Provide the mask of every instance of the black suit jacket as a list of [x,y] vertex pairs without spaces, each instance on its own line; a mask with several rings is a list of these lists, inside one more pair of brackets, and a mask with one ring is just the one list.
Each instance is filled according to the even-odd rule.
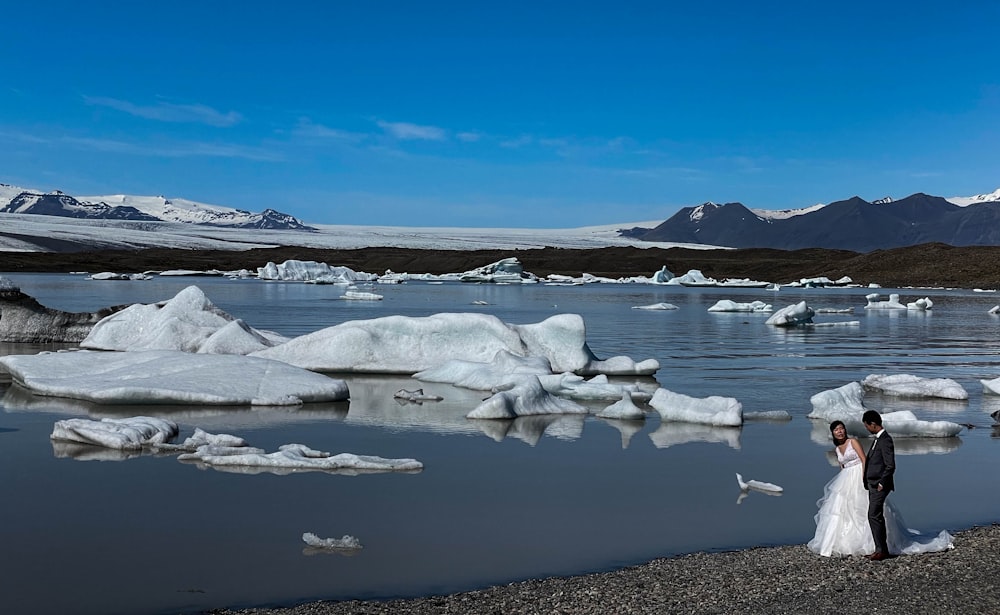
[[894,487],[894,478],[895,467],[894,444],[892,437],[884,430],[876,440],[874,447],[869,450],[866,460],[864,476],[866,489],[875,490],[880,483],[885,491],[892,491]]

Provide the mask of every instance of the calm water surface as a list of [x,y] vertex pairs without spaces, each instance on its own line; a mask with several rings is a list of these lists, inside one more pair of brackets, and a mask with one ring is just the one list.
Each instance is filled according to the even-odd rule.
[[[0,603],[6,613],[187,613],[211,607],[293,603],[309,599],[413,596],[457,591],[532,577],[606,570],[675,553],[807,542],[823,485],[836,472],[825,424],[806,419],[810,396],[878,372],[954,378],[971,393],[968,402],[901,400],[868,394],[865,405],[880,411],[908,409],[924,420],[948,420],[977,426],[954,439],[898,439],[898,491],[892,496],[911,526],[922,530],[957,529],[1000,520],[1000,478],[995,470],[1000,444],[989,413],[1000,408],[1000,398],[983,396],[979,380],[1000,377],[1000,319],[987,313],[1000,296],[956,290],[900,290],[904,302],[928,296],[936,303],[932,313],[864,311],[866,289],[732,290],[628,285],[510,286],[411,283],[376,288],[386,299],[378,303],[340,301],[341,287],[206,278],[159,278],[143,282],[95,282],[78,276],[8,274],[24,291],[49,307],[80,312],[116,304],[166,300],[191,283],[199,285],[216,305],[253,326],[295,336],[350,320],[393,315],[422,316],[443,312],[486,312],[513,324],[533,323],[557,313],[580,313],[586,321],[588,343],[600,358],[616,355],[659,359],[658,385],[690,396],[735,396],[747,411],[788,410],[793,421],[748,423],[738,430],[661,423],[654,410],[644,423],[573,417],[532,417],[509,421],[471,421],[463,416],[487,394],[397,377],[348,377],[351,402],[265,410],[182,407],[105,407],[33,396],[4,383],[0,421],[0,541]],[[54,421],[75,416],[129,416],[152,413],[179,422],[182,440],[196,427],[243,436],[262,449],[296,441],[320,450],[420,459],[426,468],[416,474],[241,474],[199,469],[168,456],[126,456],[54,445],[48,440]],[[765,326],[766,315],[706,312],[719,299],[772,302],[776,309],[805,299],[812,308],[854,308],[854,314],[819,314],[817,322],[858,321],[855,325],[788,331]],[[301,540],[303,531],[325,537],[356,536],[365,547],[354,556],[311,552]],[[784,486],[781,497],[752,493],[739,504],[735,473]],[[391,394],[402,387],[443,395],[440,403],[398,404]],[[53,347],[6,344],[0,352],[19,355]],[[651,311],[630,308],[660,302],[674,303],[678,311]]]

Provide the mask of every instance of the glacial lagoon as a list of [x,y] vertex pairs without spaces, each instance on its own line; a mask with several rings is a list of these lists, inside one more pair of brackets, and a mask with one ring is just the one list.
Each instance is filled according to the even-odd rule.
[[[583,315],[589,347],[600,357],[656,358],[662,365],[652,384],[695,397],[717,395],[738,398],[745,412],[787,411],[791,421],[748,421],[741,429],[662,423],[654,410],[641,422],[578,416],[523,417],[512,421],[476,421],[464,417],[487,393],[393,376],[347,376],[351,401],[286,408],[106,406],[34,396],[5,381],[0,414],[0,537],[4,546],[0,566],[3,611],[20,613],[141,614],[193,612],[214,607],[289,604],[311,599],[382,598],[447,593],[528,578],[606,570],[674,554],[807,542],[824,483],[836,472],[825,423],[808,419],[810,396],[877,373],[956,379],[970,394],[967,401],[901,399],[868,392],[865,406],[884,412],[909,409],[919,418],[972,425],[955,438],[899,438],[896,503],[911,526],[924,531],[957,530],[1000,520],[1000,477],[995,469],[1000,437],[990,413],[1000,409],[1000,396],[983,396],[980,380],[1000,377],[1000,317],[988,314],[999,294],[953,289],[877,289],[882,295],[897,291],[904,302],[930,296],[932,311],[864,310],[866,288],[766,290],[599,284],[579,286],[408,283],[376,287],[383,301],[343,301],[343,287],[207,277],[155,278],[147,281],[90,281],[79,275],[5,274],[43,306],[83,312],[111,305],[166,300],[188,285],[197,284],[217,306],[255,327],[294,337],[349,320],[455,312],[489,313],[513,324],[537,323],[558,312]],[[182,439],[196,428],[238,435],[268,451],[293,441],[324,451],[419,459],[425,468],[415,473],[237,473],[201,468],[168,454],[118,453],[52,443],[49,438],[55,420],[128,416],[156,415],[179,423]],[[763,301],[779,308],[804,300],[813,308],[853,309],[853,313],[820,313],[815,322],[857,321],[852,325],[787,330],[765,325],[768,313],[710,313],[706,309],[719,300]],[[301,540],[306,531],[323,538],[356,537],[364,548],[350,551],[317,550]],[[754,492],[741,499],[735,474],[783,486],[780,497]],[[398,389],[423,389],[443,400],[414,404],[392,398]],[[2,354],[32,353],[61,346],[2,344]],[[661,302],[672,303],[678,310],[630,309]],[[609,404],[586,403],[596,411]]]

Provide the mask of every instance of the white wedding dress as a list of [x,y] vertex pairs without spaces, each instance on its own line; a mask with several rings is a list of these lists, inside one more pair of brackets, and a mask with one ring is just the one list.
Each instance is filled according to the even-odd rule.
[[[843,452],[837,447],[837,457],[843,469],[824,487],[824,495],[817,503],[819,510],[815,517],[816,533],[807,545],[810,550],[823,556],[844,556],[870,554],[876,550],[868,521],[868,494],[862,483],[863,464],[854,447],[848,443]],[[945,530],[934,536],[928,536],[907,528],[899,512],[887,500],[884,511],[890,554],[912,554],[942,551],[953,547],[953,537]]]

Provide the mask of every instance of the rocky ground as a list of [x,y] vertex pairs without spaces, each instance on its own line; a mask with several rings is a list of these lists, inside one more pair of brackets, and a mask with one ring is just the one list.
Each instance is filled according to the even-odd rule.
[[870,562],[862,557],[826,558],[813,554],[801,545],[718,553],[700,553],[664,559],[616,571],[575,577],[532,580],[463,593],[405,600],[316,602],[285,608],[212,611],[213,615],[343,615],[408,614],[412,615],[505,614],[733,614],[901,614],[1000,613],[1000,526],[992,525],[956,534],[955,549],[944,553],[898,557],[881,562]]
[[914,286],[1000,288],[1000,247],[953,247],[939,243],[862,253],[839,250],[815,249],[788,251],[765,249],[719,250],[612,248],[585,250],[552,248],[513,250],[428,250],[380,247],[351,250],[335,250],[286,247],[237,251],[206,251],[171,249],[33,253],[0,252],[0,271],[27,272],[111,271],[125,273],[170,269],[220,270],[255,269],[271,261],[279,263],[289,259],[318,261],[371,273],[396,272],[444,274],[465,271],[509,257],[518,257],[526,270],[542,277],[552,273],[575,276],[585,273],[607,277],[650,276],[664,266],[678,276],[694,268],[715,279],[746,278],[770,282],[786,283],[805,278],[824,276],[835,280],[847,275],[859,284],[875,283],[887,287]]

